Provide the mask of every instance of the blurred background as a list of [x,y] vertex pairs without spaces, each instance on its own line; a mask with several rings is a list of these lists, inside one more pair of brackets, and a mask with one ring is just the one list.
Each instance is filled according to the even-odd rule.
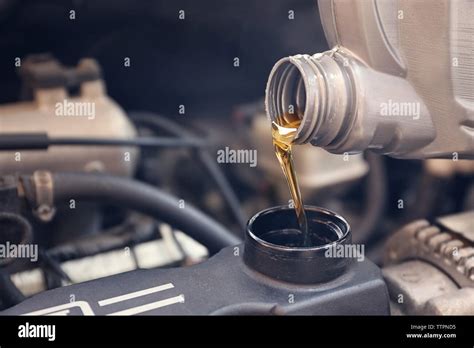
[[[160,188],[190,203],[217,220],[238,236],[243,237],[243,223],[259,210],[278,204],[288,204],[289,196],[288,188],[272,151],[269,123],[265,116],[263,102],[266,80],[273,65],[279,58],[300,53],[317,53],[328,49],[315,0],[264,0],[136,1],[0,0],[0,105],[30,100],[24,93],[25,82],[14,63],[16,58],[47,53],[65,66],[76,66],[82,58],[93,58],[100,66],[107,93],[129,116],[140,135],[163,135],[171,132],[151,126],[151,119],[166,120],[192,134],[213,140],[214,147],[205,155],[185,149],[144,149],[133,171],[134,178]],[[351,224],[355,241],[366,243],[366,252],[373,261],[380,263],[385,239],[401,225],[418,218],[432,218],[445,214],[474,208],[474,191],[471,171],[452,167],[452,161],[403,161],[371,154],[351,156],[348,160],[308,145],[297,151],[295,160],[305,203],[323,206],[344,216]],[[63,250],[94,235],[128,235],[109,249],[132,248],[139,243],[168,235],[162,231],[136,236],[130,226],[136,223],[123,208],[100,205],[102,220],[94,231],[65,232],[72,223],[56,222],[38,227],[62,236],[41,241],[48,265],[86,256],[102,250],[81,254]],[[251,168],[248,163],[217,163],[217,151],[226,147],[237,149],[257,149],[258,165]],[[49,265],[47,287],[52,288],[69,279]],[[18,286],[28,288],[34,282],[25,278],[16,281]],[[122,270],[109,270],[101,275],[116,273]],[[75,19],[70,18],[70,10],[75,10]],[[185,256],[173,260],[181,264]],[[197,255],[206,254],[198,248]]]

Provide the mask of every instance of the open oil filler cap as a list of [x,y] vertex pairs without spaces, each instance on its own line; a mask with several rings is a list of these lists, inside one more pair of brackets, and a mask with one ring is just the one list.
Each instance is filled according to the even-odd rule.
[[322,208],[311,206],[305,206],[308,224],[309,244],[304,245],[304,237],[299,228],[294,208],[286,206],[277,206],[259,212],[250,219],[247,226],[243,260],[247,266],[254,270],[277,280],[301,284],[315,284],[329,281],[341,275],[354,259],[334,256],[337,254],[333,251],[351,243],[351,234],[350,227],[345,219],[333,212]]

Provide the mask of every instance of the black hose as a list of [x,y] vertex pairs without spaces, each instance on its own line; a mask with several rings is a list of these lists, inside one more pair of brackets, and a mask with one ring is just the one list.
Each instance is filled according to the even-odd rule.
[[[235,193],[227,179],[215,161],[205,149],[197,149],[198,158],[215,182],[219,189],[231,212],[242,231],[245,231],[247,220],[242,211],[240,203]],[[193,134],[179,125],[159,115],[149,112],[133,111],[128,114],[132,121],[140,125],[143,125],[151,128],[155,131],[163,130],[182,139],[190,138],[194,138]]]
[[387,180],[385,166],[383,156],[369,152],[367,152],[366,157],[369,167],[369,171],[367,179],[365,196],[364,213],[361,218],[360,223],[357,227],[357,231],[353,235],[354,241],[358,243],[366,243],[375,236],[373,233],[378,226],[385,211],[386,203],[388,194],[387,185]]
[[133,180],[107,175],[79,173],[53,173],[54,198],[56,202],[73,199],[78,200],[85,200],[116,205],[141,212],[171,225],[189,235],[207,247],[211,254],[215,253],[225,247],[241,243],[240,239],[214,220],[188,205],[184,208],[180,208],[178,199],[152,186]]
[[182,259],[181,262],[181,266],[185,265],[191,262],[191,259],[186,250],[183,246],[179,239],[178,240],[177,234],[175,229],[172,229],[171,232],[171,237],[173,242],[178,250],[180,254]]
[[6,271],[0,268],[0,300],[3,306],[3,307],[7,308],[15,305],[21,302],[26,298],[21,292],[15,285],[11,279],[10,274]]
[[44,250],[40,250],[40,256],[42,268],[45,276],[45,280],[48,288],[49,289],[57,288],[62,286],[62,280],[72,284],[72,281],[68,274],[62,269],[59,262],[49,255],[48,251]]
[[[12,244],[19,245],[30,243],[33,237],[32,227],[28,221],[20,215],[8,212],[0,212],[0,244],[3,245],[8,242]],[[8,270],[14,263],[19,261],[19,259],[13,258],[8,258],[0,257],[0,302],[3,307],[6,308],[13,306],[23,301],[25,297],[12,281],[10,277],[10,271]]]
[[203,147],[208,146],[208,143],[199,139],[190,137],[184,138],[143,137],[127,139],[113,138],[97,138],[75,137],[49,137],[47,133],[44,132],[40,133],[17,133],[0,135],[0,150],[46,150],[51,146],[124,146],[180,148],[181,147]]
[[49,146],[58,145],[64,145],[69,146],[73,145],[82,146],[127,146],[150,147],[203,147],[209,145],[204,141],[193,138],[184,139],[157,137],[143,137],[128,139],[117,139],[109,138],[111,139],[93,138],[80,138],[69,137],[65,138],[49,138]]
[[[12,244],[20,245],[30,243],[33,239],[33,232],[31,224],[22,216],[18,214],[9,212],[0,212],[0,244],[4,244],[8,242]],[[0,267],[4,266],[11,263],[15,262],[15,258],[0,257]]]
[[59,262],[63,262],[95,255],[123,248],[130,245],[135,245],[142,242],[149,241],[157,237],[155,224],[155,220],[150,218],[146,219],[133,215],[120,225],[115,226],[96,235],[91,235],[66,243],[56,246],[48,250],[48,255]]

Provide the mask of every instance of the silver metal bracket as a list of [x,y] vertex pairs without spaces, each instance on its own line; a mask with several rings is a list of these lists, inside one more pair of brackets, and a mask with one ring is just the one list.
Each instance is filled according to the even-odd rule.
[[34,209],[34,213],[40,220],[44,222],[48,222],[52,220],[56,212],[54,205],[53,190],[53,180],[51,172],[47,171],[40,171],[42,170],[33,172],[32,179],[35,187],[36,205]]

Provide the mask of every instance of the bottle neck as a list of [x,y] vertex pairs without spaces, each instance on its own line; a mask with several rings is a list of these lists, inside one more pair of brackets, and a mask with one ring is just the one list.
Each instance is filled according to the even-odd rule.
[[295,114],[302,120],[294,140],[295,144],[310,143],[315,146],[326,147],[346,136],[350,129],[351,119],[347,116],[352,114],[351,109],[354,104],[352,81],[347,57],[341,52],[333,50],[321,54],[311,55],[297,55],[281,59],[275,65],[270,74],[266,91],[266,110],[271,120],[276,122],[279,116],[286,114]]

